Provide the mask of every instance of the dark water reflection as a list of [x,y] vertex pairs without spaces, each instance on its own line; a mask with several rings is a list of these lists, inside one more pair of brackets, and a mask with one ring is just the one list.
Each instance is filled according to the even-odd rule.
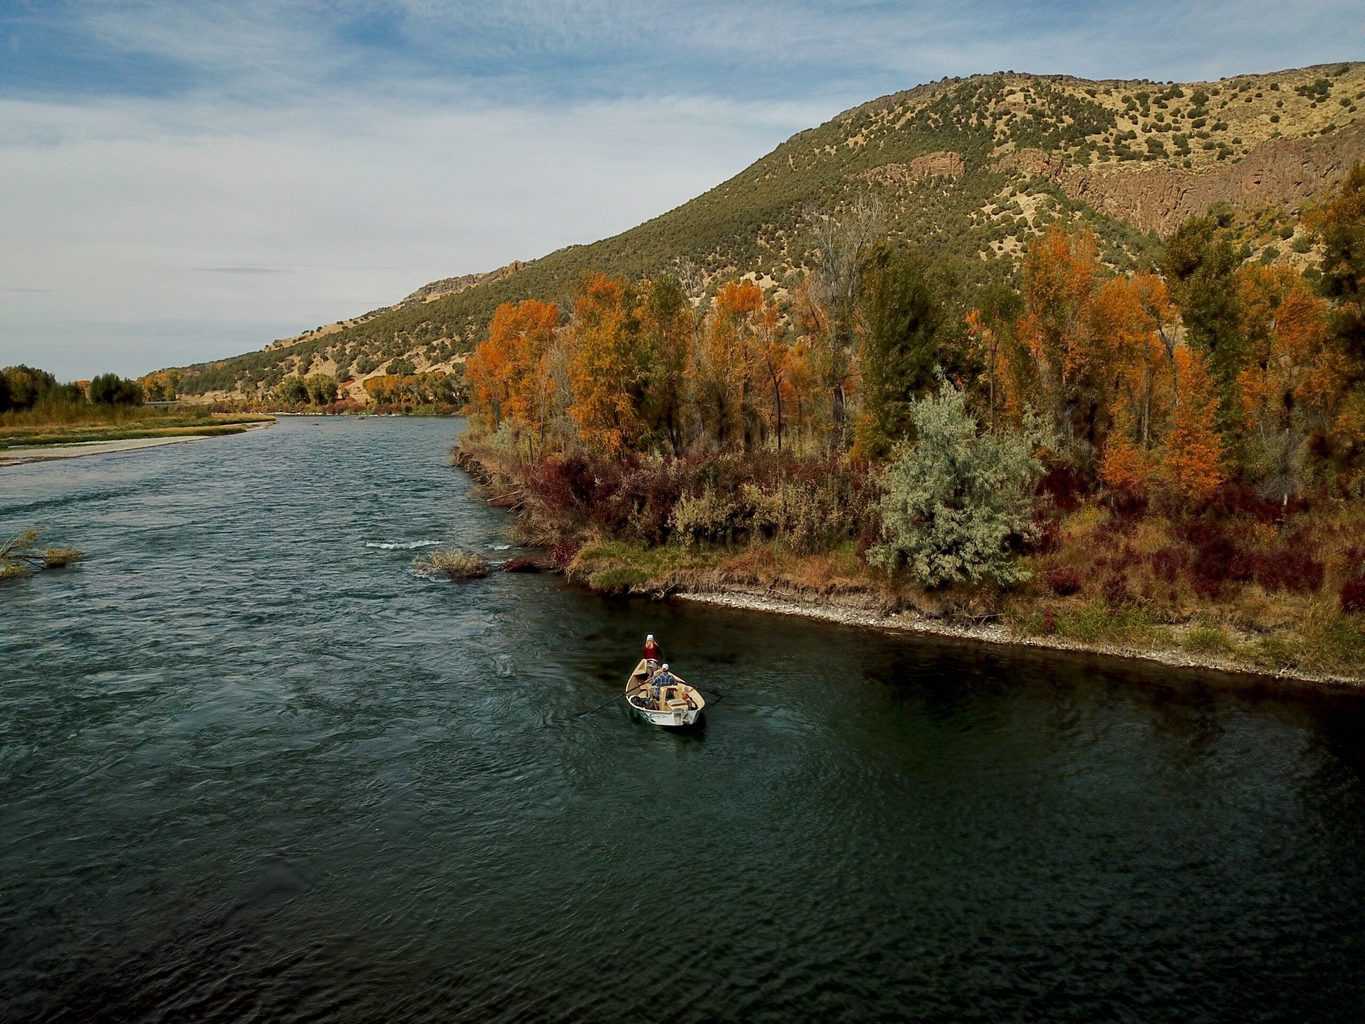
[[[0,529],[32,524],[90,553],[87,564],[0,591],[0,1018],[7,1020],[869,1020],[1355,1020],[1365,1011],[1365,702],[1091,660],[989,650],[695,606],[599,600],[550,578],[498,575],[465,587],[426,582],[409,570],[414,550],[377,546],[441,540],[490,549],[505,542],[503,515],[482,505],[444,461],[450,421],[293,420],[248,436],[0,473]],[[618,706],[577,717],[616,692],[645,630],[656,632],[687,676],[722,694],[702,732],[680,737],[631,721]]]

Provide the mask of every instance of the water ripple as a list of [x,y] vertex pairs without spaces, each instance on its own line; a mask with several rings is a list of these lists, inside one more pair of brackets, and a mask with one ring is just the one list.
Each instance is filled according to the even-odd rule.
[[[91,553],[86,564],[5,588],[0,597],[0,1020],[158,1020],[1011,1020],[1353,1019],[1359,1015],[1358,958],[1365,945],[1365,708],[1350,698],[1279,698],[1165,670],[985,650],[724,610],[599,600],[550,577],[496,574],[473,585],[431,585],[413,574],[411,552],[425,545],[507,551],[507,522],[446,465],[450,420],[290,420],[268,430],[126,457],[18,467],[0,473],[0,530],[34,525]],[[703,730],[673,735],[630,718],[618,695],[643,633],[656,632],[689,678],[718,693]]]

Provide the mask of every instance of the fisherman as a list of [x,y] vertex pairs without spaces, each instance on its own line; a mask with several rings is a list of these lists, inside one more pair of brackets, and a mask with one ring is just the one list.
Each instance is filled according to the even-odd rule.
[[653,634],[648,634],[644,644],[644,657],[652,669],[659,662],[660,656],[660,649],[656,642]]
[[667,664],[663,664],[651,679],[651,688],[652,696],[656,704],[659,702],[661,693],[663,689],[674,682],[674,678],[672,677]]

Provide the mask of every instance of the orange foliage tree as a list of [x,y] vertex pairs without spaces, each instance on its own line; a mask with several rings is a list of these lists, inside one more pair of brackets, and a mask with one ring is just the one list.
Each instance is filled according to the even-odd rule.
[[1036,366],[1041,398],[1059,436],[1066,441],[1080,439],[1095,443],[1095,418],[1104,403],[1093,394],[1096,380],[1104,377],[1104,348],[1095,344],[1091,321],[1091,307],[1100,280],[1095,236],[1086,230],[1071,234],[1055,224],[1029,246],[1023,265],[1025,311],[1017,326],[1018,335]]
[[507,376],[504,414],[518,435],[524,434],[534,443],[543,440],[547,409],[547,377],[544,361],[553,341],[559,317],[556,304],[529,299],[518,303],[504,303],[497,308],[490,323],[487,343],[506,354],[500,362]]
[[745,280],[727,283],[718,290],[691,366],[691,376],[696,392],[703,431],[712,435],[716,444],[721,447],[738,440],[748,449],[754,433],[753,393],[756,364],[755,328],[758,314],[763,304],[762,292],[754,282]]
[[569,373],[572,395],[569,412],[584,443],[591,449],[614,455],[632,443],[642,429],[636,399],[641,375],[641,355],[638,344],[638,323],[633,317],[633,305],[625,280],[597,272],[587,279],[575,300]]
[[1207,500],[1225,479],[1223,440],[1215,426],[1219,393],[1203,354],[1186,346],[1175,349],[1174,358],[1178,400],[1174,411],[1172,428],[1165,442],[1162,463],[1163,482],[1169,495],[1179,501],[1197,503]]

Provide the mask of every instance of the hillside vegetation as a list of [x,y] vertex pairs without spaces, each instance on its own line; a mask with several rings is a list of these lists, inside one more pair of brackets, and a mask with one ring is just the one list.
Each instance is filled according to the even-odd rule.
[[945,80],[874,100],[797,135],[716,189],[622,234],[484,274],[433,282],[395,305],[272,343],[264,350],[182,369],[180,393],[257,398],[274,390],[288,374],[336,376],[344,391],[365,402],[365,377],[453,370],[479,339],[497,305],[533,296],[557,301],[563,310],[586,274],[594,270],[633,279],[674,272],[696,301],[705,302],[728,280],[748,276],[782,304],[812,263],[813,235],[823,219],[870,197],[885,211],[887,236],[911,242],[972,287],[1015,277],[1027,243],[1058,221],[1093,231],[1104,264],[1115,270],[1147,270],[1177,224],[1223,203],[1239,260],[1311,267],[1312,243],[1300,220],[1307,203],[1335,185],[1365,152],[1365,64],[1351,63],[1185,84],[1083,79],[1003,73]]
[[750,594],[788,593],[822,607],[833,597],[925,618],[994,625],[1009,635],[1278,671],[1359,676],[1365,661],[1365,163],[1356,163],[1340,183],[1303,211],[1309,264],[1244,259],[1246,223],[1224,208],[1184,220],[1162,244],[1151,270],[1113,267],[1091,225],[1053,223],[1026,244],[1017,283],[981,284],[896,234],[889,206],[866,195],[814,226],[811,263],[786,300],[750,280],[726,281],[705,304],[693,304],[678,276],[586,275],[565,312],[536,298],[498,306],[465,367],[471,423],[454,457],[489,486],[490,499],[516,509],[521,539],[548,550],[556,564],[600,590],[645,593],[746,588]]

